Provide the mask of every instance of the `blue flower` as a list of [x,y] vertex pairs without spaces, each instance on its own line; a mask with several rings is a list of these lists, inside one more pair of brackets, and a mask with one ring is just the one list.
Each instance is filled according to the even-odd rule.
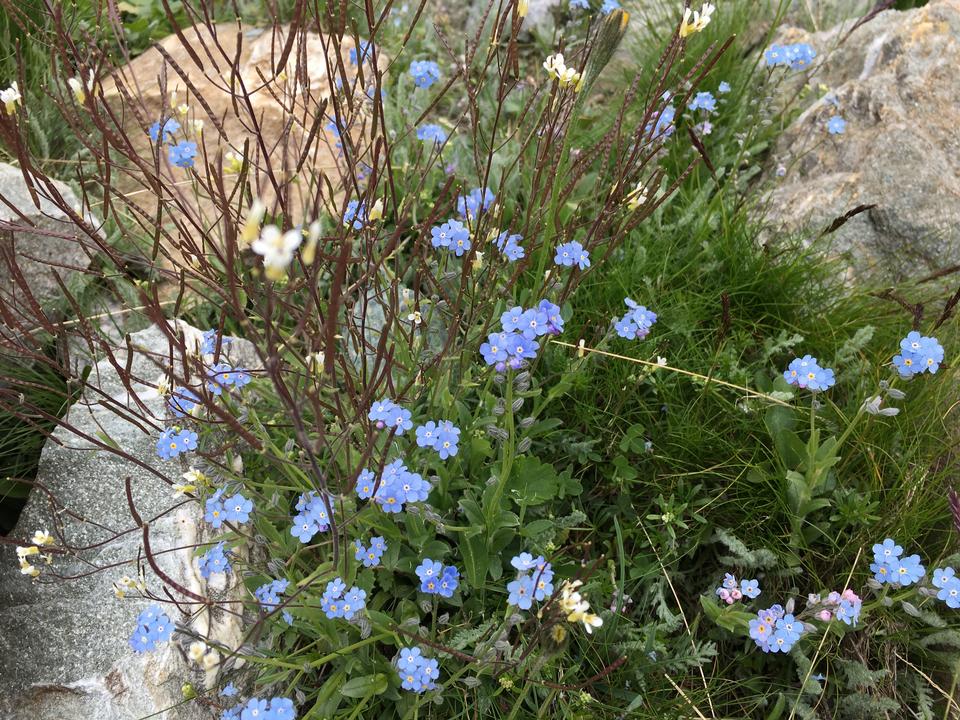
[[618,335],[626,339],[644,339],[649,333],[652,326],[657,320],[657,314],[629,298],[623,299],[629,309],[620,319],[615,321],[615,329]]
[[293,522],[290,531],[291,535],[298,538],[304,544],[310,541],[317,532],[326,531],[329,527],[330,521],[327,502],[314,491],[301,494],[295,507],[299,514],[293,517]]
[[343,217],[343,224],[350,226],[355,230],[361,230],[370,222],[368,210],[365,201],[351,200],[348,204]]
[[561,315],[561,311],[560,307],[546,300],[541,300],[537,307],[538,310],[544,313],[547,317],[547,321],[548,333],[554,335],[558,335],[562,333],[564,326],[564,321]]
[[900,585],[905,586],[915,583],[924,575],[925,570],[921,563],[918,555],[915,554],[890,563],[894,569],[893,576],[893,582],[898,582]]
[[604,0],[604,1],[601,7],[601,13],[606,15],[621,7],[617,0]]
[[233,342],[233,338],[228,336],[220,338],[217,329],[209,329],[202,334],[202,342],[198,351],[203,355],[211,355],[215,353],[218,343],[218,337],[220,347],[224,348],[228,345]]
[[[508,358],[507,346],[508,340],[508,334],[504,332],[489,334],[487,342],[480,345],[480,351],[487,365],[503,365]],[[502,371],[503,367],[498,369]]]
[[520,322],[517,328],[527,339],[533,339],[548,333],[549,331],[547,314],[538,309],[530,309],[523,312]]
[[237,689],[231,681],[220,691],[220,695],[226,697],[232,697],[237,695]]
[[226,512],[222,499],[223,489],[219,489],[205,501],[205,521],[211,524],[214,529],[219,529],[226,519]]
[[434,448],[438,453],[441,459],[445,460],[452,456],[457,455],[460,429],[453,425],[451,421],[441,421],[438,427],[437,439]]
[[409,68],[409,73],[414,79],[416,87],[426,89],[440,79],[440,69],[437,63],[433,61],[414,61]]
[[535,589],[533,580],[529,575],[524,575],[508,583],[507,587],[509,604],[524,610],[529,610],[532,606]]
[[570,10],[579,9],[588,10],[590,9],[589,0],[570,0],[569,6]]
[[816,52],[807,42],[783,46],[774,44],[764,54],[765,60],[768,67],[785,66],[795,70],[808,66],[816,56]]
[[197,153],[197,146],[195,142],[183,140],[168,148],[168,156],[170,163],[183,168],[192,167],[194,163],[194,159]]
[[365,62],[372,57],[374,49],[374,45],[371,41],[365,40],[360,40],[357,47],[350,48],[349,55],[349,59],[351,64],[356,66],[360,63]]
[[264,720],[295,720],[296,713],[292,699],[278,697],[271,698],[268,714]]
[[270,719],[268,707],[270,701],[254,697],[248,699],[247,703],[244,705],[240,716],[241,720],[261,720],[264,718]]
[[400,648],[398,659],[394,662],[401,680],[401,686],[405,690],[420,694],[436,688],[435,682],[439,677],[439,668],[437,659],[423,657],[419,648],[411,647]]
[[833,370],[821,368],[815,358],[808,355],[793,360],[783,374],[784,379],[790,384],[813,391],[822,391],[834,386],[835,379]]
[[176,427],[168,427],[161,434],[157,442],[156,447],[157,454],[161,459],[168,460],[178,456],[179,455],[197,449],[197,433],[187,430],[182,430]]
[[523,239],[522,235],[516,234],[509,235],[507,231],[503,231],[494,239],[493,243],[509,262],[515,262],[525,256],[525,251],[519,244]]
[[223,391],[231,386],[239,389],[245,386],[253,379],[247,370],[239,367],[235,368],[228,363],[224,362],[220,362],[207,369],[207,387],[208,391],[217,396],[221,395]]
[[[877,582],[883,584],[897,581],[894,574],[895,566],[885,562],[873,562],[869,567],[871,572],[874,573],[874,577]],[[894,564],[899,563],[895,559]]]
[[[280,596],[284,594],[290,582],[285,579],[277,579],[259,586],[254,592],[254,595],[264,610],[270,613],[280,606]],[[292,617],[288,611],[283,610],[282,615],[287,624],[292,624]]]
[[168,641],[171,637],[174,629],[169,617],[156,605],[151,605],[139,614],[134,632],[129,639],[129,643],[134,652],[141,653],[154,650],[159,643]]
[[[181,126],[179,122],[172,118],[168,118],[163,125],[163,141],[171,141],[173,134],[180,130]],[[157,142],[161,133],[159,120],[149,127],[148,133],[153,142]]]
[[439,125],[433,124],[427,124],[418,128],[416,133],[417,139],[426,142],[432,142],[437,145],[442,145],[447,141],[448,135]]
[[792,614],[786,614],[776,621],[776,627],[778,631],[783,631],[790,640],[791,644],[797,640],[802,632],[804,627],[802,622],[797,621]]
[[504,332],[508,333],[512,333],[520,328],[524,313],[522,306],[516,306],[501,314],[501,326]]
[[368,499],[373,497],[375,484],[375,476],[373,472],[368,469],[364,469],[358,476],[356,483],[356,490],[357,494],[360,499]]
[[534,340],[527,338],[521,334],[515,332],[507,334],[506,350],[510,357],[510,364],[513,369],[519,369],[523,364],[524,360],[536,358],[536,354],[539,349],[539,343]]
[[391,399],[383,399],[372,406],[368,414],[368,418],[376,423],[377,428],[391,427],[395,429],[397,435],[402,435],[413,426],[411,412],[396,404]]
[[459,584],[459,572],[457,568],[453,566],[445,566],[441,575],[438,587],[437,593],[442,597],[448,598],[452,597]]
[[369,547],[365,547],[359,539],[355,541],[356,552],[355,553],[355,559],[361,562],[366,567],[374,567],[379,564],[382,556],[388,547],[383,537],[373,537]]
[[581,244],[576,241],[565,243],[557,246],[554,260],[557,265],[569,267],[576,265],[582,270],[590,266],[589,252],[585,250]]
[[743,578],[740,582],[740,590],[743,596],[753,599],[759,596],[761,593],[757,579],[748,580]]
[[839,604],[836,611],[836,618],[845,624],[853,626],[858,622],[862,606],[862,602],[858,597],[854,600],[846,599],[842,599]]
[[544,560],[542,556],[533,557],[532,554],[526,552],[522,552],[511,559],[511,565],[518,570],[522,572],[528,571],[538,566]]
[[457,252],[458,257],[463,254],[463,248],[469,249],[470,245],[470,234],[468,229],[459,220],[451,219],[446,222],[431,229],[431,243],[433,247],[451,249]]
[[253,507],[252,501],[245,498],[242,494],[238,493],[229,498],[224,500],[224,505],[226,516],[226,521],[231,522],[244,523],[248,521]]
[[936,568],[932,573],[931,581],[935,588],[944,588],[948,584],[956,579],[954,568],[948,566],[945,568]]
[[692,102],[688,106],[690,110],[694,111],[699,109],[708,112],[712,112],[716,110],[716,100],[711,92],[703,91],[696,94]]
[[845,133],[846,122],[842,116],[837,115],[830,118],[827,124],[827,130],[829,134],[839,135]]
[[901,354],[894,356],[893,363],[902,377],[909,377],[926,371],[935,374],[944,358],[944,349],[935,338],[922,336],[918,332],[914,331],[907,335],[900,343]]
[[466,196],[460,196],[457,200],[457,209],[458,215],[462,218],[470,220],[474,219],[478,214],[487,210],[492,205],[496,198],[489,188],[475,188],[469,192]]
[[651,135],[651,140],[665,139],[672,135],[675,130],[675,126],[674,122],[676,111],[672,105],[666,105],[658,117],[655,123],[651,123],[646,127],[644,132]]
[[731,90],[730,84],[726,81],[722,81],[719,85],[717,91],[718,93],[723,94],[729,93]]
[[430,579],[436,579],[441,575],[443,567],[440,562],[425,558],[419,566],[415,570],[416,575],[423,581]]
[[198,564],[202,577],[208,578],[214,573],[225,573],[230,572],[231,568],[229,561],[229,551],[225,551],[225,542],[220,542],[208,550],[199,560]]
[[960,608],[960,579],[952,576],[947,582],[942,585],[936,597],[945,602],[949,608],[954,609]]
[[887,538],[881,543],[875,544],[872,548],[874,555],[875,561],[879,563],[887,563],[895,561],[899,559],[903,552],[903,548],[896,543],[892,538]]
[[201,400],[199,396],[192,389],[185,387],[180,387],[173,391],[167,401],[167,406],[175,417],[181,418],[192,413]]
[[420,447],[425,447],[434,448],[437,437],[437,424],[431,420],[426,423],[418,427],[415,432],[417,445]]

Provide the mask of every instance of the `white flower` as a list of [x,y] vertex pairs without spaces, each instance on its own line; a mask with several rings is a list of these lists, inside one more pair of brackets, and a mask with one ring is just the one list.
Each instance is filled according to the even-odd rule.
[[631,211],[636,210],[640,207],[645,204],[648,198],[648,193],[643,182],[638,182],[637,186],[631,191],[627,195],[625,199],[628,207]]
[[53,545],[54,543],[54,538],[45,530],[37,530],[32,537],[32,542],[36,545],[40,546]]
[[212,650],[202,658],[202,664],[204,669],[208,671],[214,669],[220,662],[220,655],[216,650]]
[[567,67],[562,53],[558,53],[547,57],[543,64],[544,69],[553,77],[558,81],[561,87],[573,86],[575,90],[579,90],[582,85],[582,79],[581,74],[572,68]]
[[203,660],[207,650],[207,644],[201,641],[196,641],[191,643],[188,650],[188,655],[194,662],[199,663]]
[[7,114],[12,115],[15,113],[16,104],[21,102],[22,96],[19,91],[17,83],[13,82],[10,87],[4,90],[0,90],[0,100],[5,106]]
[[28,557],[34,555],[38,555],[40,552],[39,548],[35,546],[29,546],[25,547],[21,546],[17,546],[16,551],[19,559],[21,563]]
[[659,356],[657,358],[657,365],[661,367],[665,367],[667,364],[667,360],[665,357]]
[[419,326],[422,322],[422,314],[418,311],[414,311],[407,316],[408,321],[415,326]]
[[84,104],[88,94],[92,94],[94,87],[94,71],[90,70],[86,81],[83,81],[80,76],[68,78],[67,83],[73,93],[78,104]]
[[527,14],[528,10],[528,0],[518,0],[517,5],[517,13],[520,18],[525,18]]
[[258,237],[261,223],[266,211],[266,207],[259,199],[255,199],[252,204],[240,232],[238,240],[241,248],[245,248]]
[[693,11],[692,8],[686,8],[679,31],[680,38],[685,38],[695,33],[703,31],[710,21],[712,14],[715,10],[715,6],[709,3],[704,3],[699,12]]
[[243,154],[238,152],[230,151],[225,156],[224,168],[226,172],[233,174],[238,174],[242,170],[244,159]]
[[39,569],[32,565],[24,559],[20,559],[20,569],[22,574],[31,576],[32,577],[37,577],[40,573]]
[[262,230],[259,238],[252,243],[251,248],[254,252],[262,256],[265,273],[268,279],[279,280],[285,276],[287,268],[292,261],[296,250],[301,244],[303,239],[302,232],[298,229],[293,229],[283,233],[275,225],[268,225]]
[[177,483],[173,483],[173,498],[178,498],[186,496],[187,493],[192,493],[196,491],[196,486],[191,484]]
[[307,241],[302,252],[303,262],[308,265],[313,263],[315,257],[317,244],[322,233],[322,226],[320,220],[314,220],[310,225],[307,234]]

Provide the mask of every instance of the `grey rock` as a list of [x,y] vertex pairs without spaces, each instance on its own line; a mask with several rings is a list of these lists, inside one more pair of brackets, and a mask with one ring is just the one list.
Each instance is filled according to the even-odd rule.
[[[222,596],[232,588],[208,586],[196,569],[192,546],[206,540],[197,504],[174,501],[166,478],[176,482],[189,464],[157,459],[155,448],[157,430],[144,420],[130,422],[115,410],[118,406],[164,425],[165,400],[144,382],[125,386],[112,365],[103,359],[92,372],[103,395],[91,393],[73,406],[44,448],[38,471],[39,488],[33,491],[12,535],[25,544],[38,528],[51,531],[76,551],[55,557],[35,580],[20,574],[13,548],[4,551],[0,568],[0,716],[6,720],[61,720],[76,717],[116,720],[150,716],[165,720],[196,720],[215,716],[208,705],[183,701],[182,684],[188,681],[201,690],[216,681],[216,671],[207,674],[187,659],[185,649],[191,638],[180,634],[156,651],[136,656],[127,645],[137,614],[151,602],[138,597],[115,600],[112,584],[122,576],[138,577],[138,557],[145,567],[146,588],[163,598],[162,582],[143,561],[143,536],[132,516],[125,490],[125,478],[131,477],[136,510],[149,524],[150,545],[160,569],[178,584],[198,594]],[[155,325],[129,337],[134,351],[131,374],[152,383],[170,352],[170,337]],[[210,636],[232,647],[239,646],[241,629],[236,620],[208,608],[189,618],[182,616],[172,604],[163,605],[168,615],[190,632]],[[237,339],[226,347],[229,359],[253,361],[251,344]],[[95,439],[107,436],[132,459],[95,447]],[[170,332],[182,331],[188,342],[200,333],[183,323],[174,323]],[[116,348],[121,368],[125,361],[125,343]],[[91,568],[112,566],[103,572],[91,572]],[[56,581],[54,574],[74,579]]]
[[[36,184],[38,207],[28,188],[20,168],[0,162],[0,251],[5,256],[12,251],[19,268],[36,299],[43,305],[63,297],[55,278],[56,273],[69,283],[71,276],[78,276],[89,266],[90,256],[85,248],[91,245],[90,238],[83,235],[61,207],[60,201],[44,191],[43,185]],[[9,263],[4,259],[0,264],[0,296],[16,307],[23,302],[23,291],[15,282]],[[81,213],[80,202],[70,187],[60,182],[54,182],[55,189],[66,205]],[[86,213],[87,220],[96,228],[98,222],[91,214]]]
[[[817,231],[858,205],[876,204],[875,208],[855,216],[831,236],[831,251],[844,257],[854,275],[890,281],[917,278],[960,262],[960,74],[960,0],[937,0],[924,7],[904,12],[887,11],[855,31],[845,42],[838,44],[851,26],[851,20],[824,32],[811,34],[795,29],[782,34],[781,42],[811,42],[827,59],[813,82],[829,87],[839,106],[829,103],[829,94],[812,103],[787,129],[780,140],[775,157],[787,170],[770,196],[774,224],[791,231]],[[844,135],[828,135],[825,128],[827,120],[838,112],[848,121]]]

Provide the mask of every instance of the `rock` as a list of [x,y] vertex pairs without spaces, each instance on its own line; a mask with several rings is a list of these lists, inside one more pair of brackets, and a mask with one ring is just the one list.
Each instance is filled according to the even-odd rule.
[[[208,27],[200,24],[183,30],[182,38],[175,33],[112,74],[112,80],[104,83],[103,98],[124,113],[124,129],[138,155],[152,165],[155,148],[146,130],[162,117],[175,119],[181,126],[173,136],[174,142],[189,140],[197,143],[196,171],[205,178],[208,163],[216,175],[224,169],[224,190],[234,206],[238,168],[230,168],[229,153],[247,157],[251,165],[250,185],[270,209],[277,195],[265,169],[269,167],[286,196],[287,214],[297,223],[313,219],[319,175],[324,173],[333,187],[343,188],[338,163],[344,163],[335,132],[327,127],[335,115],[331,104],[322,119],[316,116],[331,93],[331,84],[341,77],[333,49],[319,33],[304,32],[297,36],[284,68],[276,67],[285,49],[289,28],[263,29],[226,23]],[[186,223],[209,229],[199,244],[221,235],[219,215],[206,191],[180,193],[180,201],[196,212]],[[190,171],[170,164],[166,145],[159,150],[160,174],[171,187],[189,185]],[[131,201],[148,203],[155,190],[135,173],[122,187]],[[354,43],[347,36],[341,49],[347,82],[354,80],[356,68],[347,57]],[[164,225],[174,237],[184,234],[184,223]],[[198,241],[195,232],[177,250],[189,255],[188,247]],[[240,72],[234,77],[231,71],[235,60]],[[349,130],[357,137],[359,123]],[[363,98],[362,88],[355,93]]]
[[[815,81],[829,86],[839,105],[831,106],[829,93],[809,107],[790,125],[779,140],[775,161],[788,169],[770,196],[773,223],[789,231],[821,229],[856,206],[873,204],[877,207],[858,214],[832,234],[832,250],[845,256],[854,274],[889,281],[921,277],[960,262],[960,95],[960,0],[937,0],[921,8],[903,12],[888,11],[853,32],[849,39],[831,52]],[[830,30],[812,35],[796,29],[785,32],[781,42],[810,42],[822,54],[837,43],[852,25],[850,20]],[[837,112],[848,122],[843,135],[828,135],[825,124]]]
[[[140,598],[114,599],[113,585],[122,575],[137,577],[143,537],[132,518],[124,487],[126,477],[131,477],[137,512],[150,521],[150,544],[159,566],[173,581],[197,594],[233,598],[240,587],[209,584],[199,576],[192,547],[207,540],[196,502],[170,511],[175,504],[169,484],[139,465],[135,460],[176,481],[188,465],[158,460],[155,450],[156,431],[123,418],[102,399],[111,398],[130,411],[144,415],[110,363],[103,359],[92,372],[104,395],[91,394],[71,407],[65,420],[74,430],[59,426],[44,448],[38,471],[38,489],[34,489],[12,535],[25,545],[36,529],[58,530],[72,548],[88,548],[68,555],[57,555],[36,581],[20,574],[12,547],[4,551],[0,569],[0,716],[6,720],[62,720],[66,718],[126,719],[155,716],[161,720],[194,720],[215,717],[209,706],[183,701],[182,684],[188,681],[201,689],[212,684],[217,674],[205,674],[187,660],[182,633],[156,651],[137,656],[127,645],[137,614],[151,602]],[[130,336],[134,354],[132,375],[153,382],[171,351],[168,336],[156,325]],[[240,645],[239,620],[211,607],[185,622],[192,632],[211,635],[231,648]],[[165,401],[145,384],[132,383],[132,391],[156,418],[163,417]],[[251,344],[236,339],[225,351],[231,360],[253,357]],[[106,435],[134,459],[130,460],[94,446],[93,440]],[[163,598],[162,583],[146,566],[147,589]],[[165,610],[174,622],[185,620],[173,605],[164,602]],[[188,338],[199,332],[182,322],[176,325]],[[125,364],[125,343],[117,350],[120,367]],[[90,573],[92,567],[114,565],[106,571]],[[76,580],[53,580],[53,572]],[[117,531],[132,531],[110,541]]]
[[[47,194],[39,183],[35,185],[39,207],[31,194],[20,168],[0,162],[0,252],[6,258],[11,251],[18,267],[33,295],[45,307],[62,298],[63,294],[55,278],[57,274],[69,285],[74,277],[81,275],[89,266],[90,258],[81,241],[79,230],[55,201]],[[0,263],[0,294],[6,306],[23,307],[24,293],[15,281],[9,264],[4,258]],[[80,202],[70,187],[61,182],[55,182],[54,186],[67,205],[80,212]],[[91,224],[96,227],[99,223],[88,214]]]

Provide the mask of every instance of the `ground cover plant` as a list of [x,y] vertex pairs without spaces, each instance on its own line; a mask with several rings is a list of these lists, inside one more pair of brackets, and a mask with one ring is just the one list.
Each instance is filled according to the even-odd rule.
[[[163,395],[164,416],[116,404],[155,438],[160,471],[132,457],[107,435],[86,439],[170,486],[172,510],[192,506],[211,539],[194,548],[198,572],[212,584],[201,594],[166,576],[137,509],[137,475],[126,481],[132,523],[146,537],[142,556],[115,572],[118,600],[143,606],[121,653],[144,653],[177,642],[195,663],[183,696],[221,718],[731,717],[950,717],[957,658],[955,553],[960,502],[952,492],[957,297],[930,280],[883,293],[847,286],[809,238],[764,237],[757,176],[777,127],[795,108],[766,99],[816,66],[817,48],[764,41],[738,46],[751,18],[711,6],[675,8],[657,43],[629,38],[630,15],[615,2],[561,4],[554,36],[526,34],[523,0],[482,6],[469,34],[456,38],[430,25],[428,5],[290,3],[267,72],[245,77],[213,31],[195,43],[196,67],[167,71],[189,89],[155,113],[113,69],[132,40],[154,36],[149,21],[134,39],[107,7],[94,23],[53,4],[32,17],[6,8],[28,31],[48,33],[51,81],[23,94],[12,83],[1,97],[3,145],[37,187],[57,195],[29,119],[38,107],[52,113],[76,142],[74,180],[104,225],[65,205],[97,263],[86,274],[105,305],[119,301],[168,335],[171,351],[151,377],[135,377],[114,359],[131,395]],[[124,342],[64,287],[70,321],[4,303],[5,342],[78,387],[96,392],[88,358],[116,358]],[[14,538],[25,582],[58,582],[58,556],[85,556],[58,528],[40,528],[34,537]],[[243,130],[232,138],[205,96],[188,91],[199,72],[230,92]],[[185,3],[156,17],[175,26],[214,24],[217,8]],[[242,642],[229,646],[204,632],[210,616],[239,618]],[[50,406],[12,392],[1,396],[8,411],[56,420]],[[265,138],[257,93],[279,107],[284,133]],[[843,141],[842,109],[835,108],[812,142]],[[318,32],[329,70],[315,86],[311,34]],[[251,342],[251,363],[239,365],[232,350]],[[335,160],[321,173],[309,163],[322,152]],[[182,316],[204,332],[184,331]]]

